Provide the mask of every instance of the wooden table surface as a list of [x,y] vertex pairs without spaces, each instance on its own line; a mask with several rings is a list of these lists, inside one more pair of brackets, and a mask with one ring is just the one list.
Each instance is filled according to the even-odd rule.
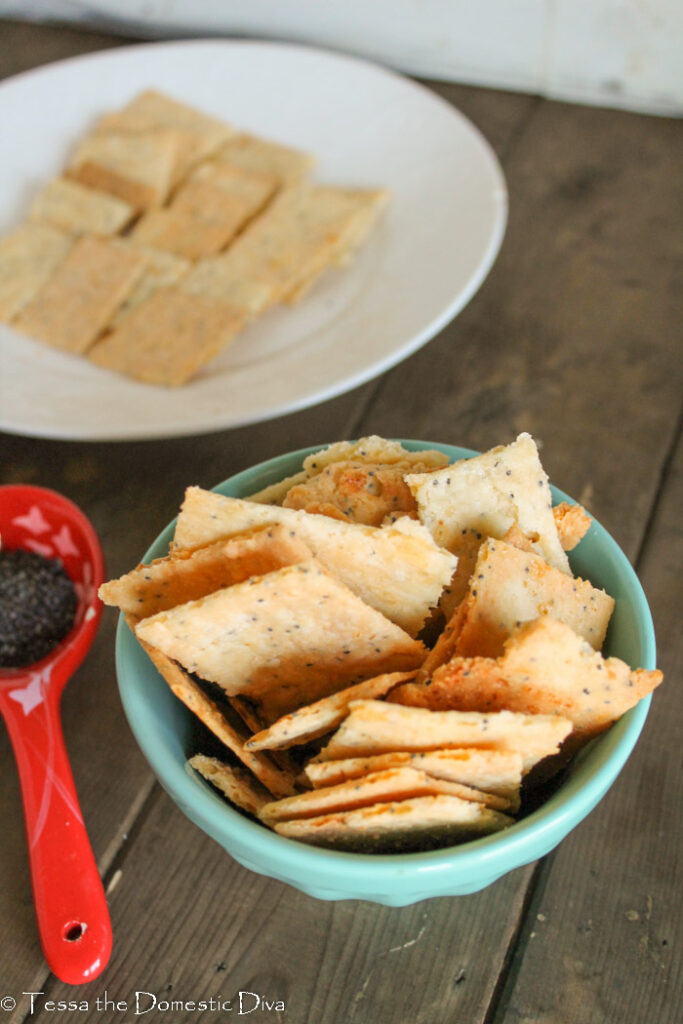
[[[531,96],[441,84],[433,87],[482,128],[501,160],[510,190],[510,220],[504,245],[492,273],[466,309],[432,341],[398,367],[340,398],[276,421],[201,437],[132,443],[72,443],[0,435],[0,482],[35,482],[64,492],[92,517],[103,543],[110,577],[133,567],[153,536],[175,514],[186,484],[212,485],[241,468],[289,449],[372,433],[437,440],[484,450],[527,429],[543,444],[543,462],[552,480],[583,502],[617,539],[639,572],[653,611],[665,678],[634,754],[602,803],[552,854],[469,897],[435,899],[397,910],[360,902],[325,903],[243,869],[185,818],[155,782],[126,724],[117,693],[113,659],[115,614],[107,610],[93,650],[64,693],[64,726],[80,800],[108,893],[115,939],[111,963],[97,981],[77,990],[60,984],[45,966],[36,934],[16,773],[6,732],[0,730],[0,995],[17,999],[13,1013],[0,1001],[0,1021],[110,1022],[133,1021],[135,991],[186,1002],[250,991],[287,1004],[284,1014],[259,1008],[249,1019],[309,1024],[484,1024],[664,1024],[678,1020],[682,1003],[680,823],[681,794],[680,603],[683,466],[680,432],[681,383],[680,176],[683,154],[680,122],[551,102]],[[50,61],[127,42],[101,33],[0,22],[0,75],[4,77]],[[148,1021],[229,1020],[231,1015],[151,1010]],[[49,1009],[45,1000],[83,1000],[76,1008]],[[131,1009],[97,1008],[105,993]],[[29,991],[43,992],[30,1015]]]

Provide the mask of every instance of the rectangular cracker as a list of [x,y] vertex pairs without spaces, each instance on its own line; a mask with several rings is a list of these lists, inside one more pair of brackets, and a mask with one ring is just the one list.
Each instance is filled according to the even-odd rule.
[[135,629],[138,636],[184,666],[189,671],[221,686],[229,696],[240,694],[250,698],[262,706],[267,722],[360,680],[390,671],[407,671],[417,666],[424,657],[424,647],[378,613],[370,608],[313,559],[269,573],[142,620]]
[[481,546],[468,591],[459,613],[459,628],[455,636],[454,654],[497,658],[502,653],[505,640],[522,623],[547,615],[567,624],[597,650],[601,648],[614,606],[614,599],[587,581],[572,577],[554,568],[538,556],[501,541],[488,540]]
[[235,167],[248,171],[272,175],[281,183],[291,183],[301,178],[313,168],[316,160],[312,155],[276,142],[245,133],[237,134],[219,149],[217,159]]
[[332,786],[317,789],[265,804],[259,811],[259,818],[271,827],[275,822],[313,817],[318,815],[352,810],[379,803],[387,803],[442,793],[448,794],[498,810],[508,811],[510,803],[503,798],[484,793],[472,788],[440,779],[409,766],[391,768],[375,772]]
[[84,236],[76,242],[45,286],[21,312],[15,323],[18,330],[52,346],[69,352],[82,354],[88,350],[142,275],[144,267],[143,257],[123,247],[113,240]]
[[233,129],[225,122],[156,90],[149,89],[135,96],[123,109],[106,114],[98,122],[95,130],[102,132],[142,133],[161,128],[172,129],[179,139],[178,149],[173,176],[173,185],[182,180],[191,168],[217,151],[233,134]]
[[267,729],[257,732],[248,742],[249,749],[256,750],[285,748],[298,744],[305,743],[330,731],[344,719],[351,701],[359,699],[376,699],[384,696],[393,688],[414,678],[415,672],[403,673],[397,672],[384,674],[361,682],[322,699],[314,703],[300,707],[289,714],[279,719]]
[[120,325],[95,345],[88,356],[97,365],[126,374],[142,382],[167,387],[181,387],[204,365],[217,355],[239,333],[246,321],[244,314],[206,298],[186,295],[177,288],[158,289],[129,313]]
[[229,220],[227,224],[218,211],[214,217],[201,220],[189,213],[173,208],[151,209],[143,215],[137,223],[130,237],[134,243],[169,252],[191,261],[215,255],[222,250],[234,233],[235,227]]
[[505,814],[455,796],[441,794],[392,803],[383,803],[355,810],[290,821],[275,823],[275,831],[281,835],[304,842],[331,848],[368,853],[401,852],[451,845],[501,830],[513,824],[513,819]]
[[98,131],[85,137],[78,143],[67,168],[66,176],[86,186],[116,196],[128,203],[138,211],[162,205],[169,194],[176,167],[182,138],[174,130],[161,128],[142,133],[110,132]]
[[430,610],[438,601],[443,587],[452,576],[456,562],[454,556],[436,546],[428,531],[415,521],[401,520],[391,527],[378,528],[342,522],[323,516],[223,496],[197,488],[188,488],[177,522],[173,545],[174,550],[201,546],[214,540],[246,531],[261,525],[281,523],[304,542],[321,562],[364,601],[414,636],[418,633]]
[[[140,305],[157,291],[177,285],[190,272],[191,262],[171,253],[136,245],[134,250],[144,257],[144,267],[143,272],[137,283],[117,311],[108,325],[114,327],[118,326],[133,309]],[[125,240],[121,240],[122,245],[132,244]]]
[[[293,795],[296,791],[294,779],[273,762],[268,755],[247,750],[245,744],[250,733],[238,722],[229,720],[225,713],[204,692],[182,667],[155,648],[141,640],[144,649],[177,698],[246,766],[272,795],[278,798]],[[128,625],[135,630],[135,619],[127,617]]]
[[386,202],[386,194],[380,190],[357,190],[300,184],[283,189],[260,216],[253,220],[231,246],[225,257],[226,263],[236,279],[256,280],[271,286],[277,301],[285,299],[305,282],[309,283],[333,263],[356,228],[356,220],[367,217],[369,208],[378,213]]
[[188,760],[187,765],[199,774],[231,802],[249,814],[257,816],[260,810],[271,801],[271,795],[247,769],[227,764],[214,757],[198,754]]
[[118,234],[129,224],[135,215],[135,208],[120,198],[89,188],[65,178],[58,178],[47,183],[40,191],[31,205],[28,216],[31,222],[50,224],[59,229],[76,235],[87,234],[106,236]]
[[184,292],[206,297],[219,302],[223,302],[235,309],[242,311],[251,318],[263,311],[272,303],[274,290],[271,286],[259,281],[236,278],[224,257],[220,256],[198,260],[180,284],[180,289]]
[[505,711],[486,714],[471,712],[448,711],[438,712],[379,701],[364,701],[352,702],[348,715],[315,760],[326,761],[354,757],[362,757],[396,751],[418,752],[448,748],[472,747],[511,750],[521,753],[524,773],[543,758],[557,752],[561,744],[571,731],[571,722],[559,715],[529,715]]
[[66,256],[73,244],[72,237],[48,225],[25,222],[0,239],[0,321],[10,322],[41,290]]
[[458,570],[451,584],[445,611],[448,617],[464,595],[482,540],[488,537],[501,539],[513,525],[527,538],[535,551],[558,570],[570,574],[568,559],[560,542],[552,509],[552,500],[548,478],[541,464],[535,442],[528,433],[523,433],[510,445],[496,447],[476,457],[461,460],[434,473],[409,475],[405,479],[417,502],[419,517],[440,544],[459,556]]
[[[191,173],[188,179],[188,185],[196,185],[209,186],[213,189],[219,189],[232,199],[235,203],[239,203],[246,217],[253,216],[263,209],[267,203],[273,196],[278,186],[278,179],[275,175],[244,170],[213,159],[199,164]],[[174,206],[180,200],[185,190],[181,188],[174,198]]]
[[283,527],[273,526],[229,539],[220,541],[192,551],[181,552],[140,565],[125,575],[100,586],[98,593],[101,600],[141,619],[184,603],[201,598],[222,588],[243,582],[248,579],[309,558],[311,553],[304,543],[290,536]]
[[364,757],[356,757],[330,761],[310,762],[305,766],[305,774],[314,787],[330,786],[374,772],[396,767],[412,767],[438,778],[497,795],[509,800],[513,813],[519,808],[519,797],[522,775],[522,759],[519,752],[499,749],[455,748],[420,752],[392,752]]
[[263,208],[271,194],[273,188],[260,186],[253,188],[251,196],[245,188],[237,188],[232,192],[226,187],[207,181],[194,179],[189,181],[178,190],[171,205],[171,210],[191,217],[200,224],[217,224],[223,228],[224,239],[220,248],[225,248],[238,232]]

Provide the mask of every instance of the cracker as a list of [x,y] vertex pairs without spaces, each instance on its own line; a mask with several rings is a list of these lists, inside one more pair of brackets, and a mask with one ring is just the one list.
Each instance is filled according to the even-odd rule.
[[77,241],[45,286],[23,310],[14,324],[18,330],[52,346],[73,353],[85,353],[109,321],[116,310],[132,290],[144,269],[144,258],[120,245],[116,241],[86,236]]
[[351,461],[341,461],[327,467],[316,476],[290,488],[281,504],[285,507],[314,512],[326,508],[325,513],[352,522],[380,527],[387,517],[406,515],[417,519],[417,508],[415,500],[404,479],[405,468],[397,466]]
[[344,441],[331,444],[311,454],[304,459],[301,471],[250,496],[248,500],[271,504],[282,504],[287,493],[294,487],[319,476],[325,468],[339,462],[352,462],[388,466],[408,472],[426,472],[449,464],[448,456],[436,450],[424,450],[413,452],[405,448],[397,441],[385,439],[377,435],[370,435],[355,441]]
[[242,133],[229,140],[217,153],[218,159],[234,167],[249,171],[272,175],[281,183],[290,183],[301,178],[312,169],[316,159],[308,153],[268,140],[253,135]]
[[416,752],[449,748],[472,747],[519,751],[525,772],[543,758],[556,752],[571,730],[571,722],[559,715],[529,715],[504,711],[487,714],[472,712],[446,711],[438,712],[379,701],[364,701],[352,702],[347,717],[317,757],[320,761],[337,760],[350,757],[362,757],[396,751]]
[[[293,795],[295,791],[294,779],[274,763],[266,753],[247,751],[245,743],[250,734],[240,723],[231,721],[215,702],[211,700],[183,668],[163,653],[141,640],[142,646],[159,672],[168,684],[175,695],[256,777],[271,794],[278,798]],[[136,629],[135,619],[127,618],[130,628]]]
[[85,137],[77,145],[66,172],[67,176],[86,186],[119,197],[137,210],[159,206],[166,200],[171,187],[181,142],[177,132],[165,129],[155,129],[145,133],[106,132],[100,131]]
[[573,722],[575,734],[587,740],[605,729],[659,685],[663,679],[660,671],[633,670],[617,657],[604,658],[568,626],[551,618],[541,618],[524,626],[507,639],[504,653],[495,665],[497,671],[487,679],[484,674],[478,681],[474,673],[465,674],[459,670],[459,660],[438,670],[429,689],[442,683],[444,690],[450,683],[452,706],[465,709],[479,703],[481,707],[544,714],[558,712]]
[[[244,170],[221,162],[216,159],[199,164],[189,176],[189,183],[206,185],[222,191],[234,201],[240,203],[247,218],[253,216],[261,210],[273,196],[278,186],[278,179],[273,175]],[[174,199],[175,205],[184,190],[179,191]]]
[[563,502],[553,508],[553,514],[561,544],[565,551],[573,550],[590,528],[591,522],[591,517],[585,509],[578,505]]
[[246,322],[243,314],[204,297],[186,295],[176,288],[156,290],[149,298],[131,311],[120,325],[97,344],[88,355],[97,365],[126,374],[145,383],[171,387],[182,386],[206,363],[220,352],[238,333]]
[[301,285],[320,275],[335,259],[346,243],[347,236],[353,232],[356,219],[367,216],[368,207],[378,213],[386,201],[385,193],[378,190],[357,190],[300,184],[283,189],[260,216],[253,220],[234,242],[225,256],[226,264],[234,278],[258,281],[272,287],[275,301],[284,300]]
[[523,623],[547,615],[566,623],[597,650],[601,648],[615,601],[603,591],[594,588],[590,582],[571,577],[551,566],[540,557],[500,541],[487,540],[481,547],[467,595],[458,613],[459,627],[455,637],[454,653],[464,656],[498,657],[508,636]]
[[317,789],[265,804],[259,811],[259,817],[264,823],[272,826],[275,822],[313,817],[318,815],[350,810],[379,803],[387,803],[442,793],[451,795],[500,810],[509,810],[509,802],[503,798],[484,793],[469,787],[439,779],[413,767],[407,766],[385,769],[336,785]]
[[198,260],[180,284],[180,288],[183,292],[207,297],[216,301],[223,302],[235,309],[245,312],[249,317],[253,317],[266,309],[271,303],[274,292],[273,287],[261,282],[236,278],[227,262],[220,256]]
[[90,234],[105,236],[117,234],[127,226],[135,215],[135,210],[130,204],[116,197],[97,191],[65,178],[57,178],[44,186],[35,198],[29,210],[29,220],[48,224],[73,234]]
[[38,294],[66,256],[73,244],[73,238],[49,225],[24,223],[0,239],[0,320],[9,322]]
[[121,577],[103,584],[97,591],[101,600],[141,619],[184,603],[201,598],[221,588],[243,582],[252,576],[266,573],[286,565],[300,562],[310,556],[310,551],[303,542],[290,537],[282,527],[274,526],[209,545],[191,552],[180,552],[171,557],[159,558],[147,565],[143,564]]
[[360,680],[389,671],[409,671],[425,657],[423,647],[348,590],[313,559],[269,573],[142,620],[135,629],[139,637],[202,678],[220,685],[228,696],[241,694],[257,702],[268,722]]
[[513,811],[519,808],[519,796],[522,774],[522,757],[517,751],[497,749],[455,748],[421,752],[405,752],[397,751],[376,755],[318,762],[309,762],[305,767],[306,776],[315,788],[333,785],[374,772],[396,767],[413,767],[437,778],[471,787],[478,790],[500,796],[508,800]]
[[338,692],[312,704],[303,706],[273,723],[268,729],[258,732],[248,742],[249,749],[257,750],[283,748],[307,742],[329,732],[339,724],[347,714],[349,704],[356,699],[374,699],[384,696],[394,687],[406,682],[414,677],[414,673],[403,673],[397,672],[384,674],[361,682]]
[[461,460],[435,473],[410,475],[405,480],[416,498],[420,520],[428,527],[439,544],[458,555],[459,562],[445,610],[448,616],[463,596],[473,569],[480,543],[487,537],[501,538],[515,525],[543,558],[560,571],[570,573],[569,563],[560,543],[552,510],[552,500],[548,479],[542,467],[534,440],[529,434],[523,433],[510,445],[497,447],[479,456]]
[[[114,315],[109,326],[114,327],[118,326],[133,309],[140,305],[158,290],[176,285],[189,273],[191,262],[174,254],[140,246],[135,246],[135,251],[142,255],[145,261],[143,272],[137,283]],[[121,245],[130,244],[126,241],[122,240]]]
[[280,523],[305,542],[317,558],[358,596],[412,635],[418,633],[431,607],[437,603],[443,587],[451,577],[455,566],[455,557],[436,546],[428,531],[418,523],[410,520],[401,520],[394,526],[380,529],[363,525],[340,522],[330,518],[220,495],[197,488],[188,488],[177,522],[173,544],[174,550],[201,546],[217,539],[246,531],[261,525]]
[[161,209],[153,209],[144,214],[137,223],[131,237],[135,243],[166,251],[191,261],[214,255],[222,250],[234,233],[234,226],[230,223],[226,223],[218,209],[213,216],[201,220],[186,211],[165,207]]
[[450,845],[501,830],[513,824],[513,819],[506,815],[455,796],[440,794],[391,803],[384,803],[349,811],[303,819],[276,823],[275,831],[286,837],[325,847],[370,853],[387,852],[399,852]]
[[187,765],[198,773],[235,805],[249,814],[256,816],[262,808],[271,801],[271,796],[268,792],[248,770],[227,764],[214,757],[198,754],[188,760]]
[[233,134],[232,127],[221,119],[213,117],[187,104],[183,103],[156,90],[146,90],[136,96],[121,110],[104,115],[97,123],[95,130],[109,132],[143,133],[153,129],[164,128],[174,130],[179,140],[173,176],[173,184],[181,180],[194,165],[215,153]]
[[[251,196],[239,190],[231,193],[227,188],[202,180],[190,180],[178,190],[172,202],[170,209],[193,219],[200,229],[203,225],[221,227],[223,234],[222,242],[215,251],[225,248],[250,219],[260,211],[267,201],[272,191],[268,186],[256,188]],[[212,255],[214,252],[200,252],[197,258]]]

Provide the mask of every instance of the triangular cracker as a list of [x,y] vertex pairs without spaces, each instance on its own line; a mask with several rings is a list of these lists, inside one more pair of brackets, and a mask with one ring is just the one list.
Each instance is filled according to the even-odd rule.
[[271,802],[270,794],[247,769],[227,764],[214,757],[198,754],[191,757],[187,763],[190,768],[197,772],[236,806],[250,814],[257,816],[262,807]]

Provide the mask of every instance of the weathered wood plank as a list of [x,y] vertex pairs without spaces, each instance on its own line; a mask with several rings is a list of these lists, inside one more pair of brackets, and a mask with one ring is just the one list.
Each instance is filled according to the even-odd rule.
[[683,996],[680,950],[683,939],[683,881],[680,857],[681,815],[683,792],[679,754],[683,715],[679,694],[683,649],[680,630],[681,528],[680,510],[683,503],[683,443],[679,445],[640,563],[640,574],[650,601],[658,633],[665,681],[654,696],[652,710],[635,751],[606,799],[557,851],[551,863],[544,865],[542,882],[525,926],[509,989],[503,994],[496,1022],[503,1024],[549,1024],[556,1021],[580,1020],[582,1024],[601,1024],[605,1021],[628,1020],[629,1024],[672,1024],[679,1020]]
[[683,134],[677,121],[548,103],[541,105],[505,163],[511,199],[509,229],[498,262],[472,303],[441,335],[383,379],[365,426],[378,433],[441,440],[481,449],[509,439],[527,429],[544,443],[543,461],[554,482],[584,502],[632,556],[636,553],[677,419],[681,390],[680,329],[683,290],[675,278],[681,264],[681,242],[671,222],[679,208],[678,172],[683,156]]
[[[221,994],[236,1001],[240,989],[285,1002],[285,1015],[259,1011],[258,1020],[290,1019],[300,1024],[351,1024],[389,1020],[402,1024],[443,1024],[455,1020],[480,1021],[496,978],[496,970],[481,970],[480,952],[485,946],[487,964],[498,963],[509,941],[509,921],[517,918],[520,883],[530,869],[519,871],[486,892],[469,897],[434,900],[399,909],[354,902],[332,904],[315,900],[293,889],[246,871],[197,829],[162,795],[122,862],[120,882],[110,896],[117,942],[111,964],[93,988],[134,1004],[136,990],[183,1002]],[[60,1014],[60,1024],[100,1022],[103,1015],[95,1011]],[[69,998],[69,988],[51,983],[45,989],[50,999]],[[172,1014],[175,1024],[196,1020],[196,1012],[180,1009]],[[507,922],[495,917],[502,901],[510,908]],[[48,1018],[48,1012],[35,1014],[38,1022]],[[157,1011],[147,1019],[161,1019]]]

